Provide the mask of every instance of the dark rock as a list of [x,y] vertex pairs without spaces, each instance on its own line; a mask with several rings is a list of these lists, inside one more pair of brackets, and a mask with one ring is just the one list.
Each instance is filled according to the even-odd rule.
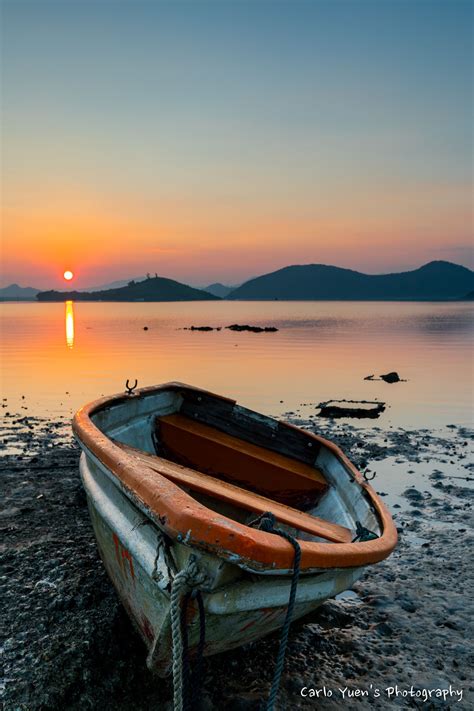
[[388,383],[393,383],[400,382],[401,380],[397,372],[393,371],[386,374],[381,374],[380,377],[382,380]]
[[207,332],[215,330],[214,327],[206,326],[195,326],[193,325],[189,328],[185,328],[184,330],[198,331]]
[[390,625],[385,622],[382,622],[377,625],[376,629],[378,633],[382,636],[389,636],[389,637],[393,635],[393,630]]
[[275,327],[263,327],[246,325],[232,324],[232,325],[225,327],[230,330],[239,332],[246,331],[254,333],[269,332],[277,332],[279,329]]
[[409,488],[404,491],[403,494],[404,497],[407,498],[412,501],[420,501],[424,498],[421,492],[415,488]]
[[262,706],[262,697],[258,692],[241,693],[234,696],[227,705],[228,711],[258,711]]
[[366,418],[374,419],[379,417],[381,413],[385,410],[385,403],[373,401],[334,400],[323,402],[318,404],[320,409],[319,416],[333,418],[341,417]]
[[417,607],[412,600],[407,598],[404,598],[399,600],[400,607],[405,611],[409,613],[413,613],[417,611]]

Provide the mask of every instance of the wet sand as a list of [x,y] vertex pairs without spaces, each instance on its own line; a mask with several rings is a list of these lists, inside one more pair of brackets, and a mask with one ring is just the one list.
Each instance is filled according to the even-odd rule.
[[[474,541],[472,499],[472,433],[454,425],[440,431],[365,428],[288,413],[286,418],[303,426],[312,427],[340,443],[353,461],[370,475],[378,472],[373,484],[391,506],[400,534],[399,546],[388,560],[374,567],[343,598],[327,602],[312,618],[297,622],[292,628],[278,705],[279,709],[316,708],[321,709],[474,708],[473,591],[472,546]],[[6,709],[171,709],[171,682],[154,678],[145,666],[145,648],[133,629],[110,584],[97,553],[78,473],[78,451],[65,418],[56,422],[11,412],[4,406],[2,467],[5,493],[1,524],[3,533],[1,592],[4,609],[6,682],[3,700]],[[201,709],[256,710],[269,689],[279,638],[275,636],[207,661]],[[423,690],[451,688],[451,696],[424,701]],[[398,695],[386,689],[398,687]],[[313,688],[320,698],[309,696]],[[348,696],[357,690],[364,696]],[[308,697],[300,696],[304,686]]]

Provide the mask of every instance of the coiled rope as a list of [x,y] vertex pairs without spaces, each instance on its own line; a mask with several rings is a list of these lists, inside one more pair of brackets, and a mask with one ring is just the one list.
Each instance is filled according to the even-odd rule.
[[[205,581],[205,574],[199,570],[194,555],[190,555],[187,566],[174,577],[171,588],[170,605],[171,629],[173,653],[173,662],[172,666],[174,698],[174,711],[186,711],[188,701],[186,692],[187,682],[187,662],[184,657],[184,651],[187,646],[187,636],[183,647],[181,603],[186,594]],[[202,651],[203,643],[203,626],[204,610],[203,606],[199,605],[201,627],[199,647]]]
[[301,551],[299,543],[295,538],[282,529],[275,527],[276,519],[273,513],[267,512],[262,514],[256,519],[247,525],[278,535],[286,539],[294,547],[294,561],[288,605],[284,624],[281,631],[279,647],[270,693],[265,706],[265,711],[273,711],[279,689],[282,672],[283,671],[290,626],[294,610],[297,588],[300,573]]

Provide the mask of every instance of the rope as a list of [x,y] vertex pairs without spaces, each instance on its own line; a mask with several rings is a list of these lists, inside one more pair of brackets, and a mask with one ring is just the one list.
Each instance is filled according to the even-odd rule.
[[[170,605],[171,628],[173,653],[173,662],[172,667],[174,695],[174,711],[185,711],[185,703],[187,704],[186,684],[187,680],[187,669],[183,663],[184,659],[184,653],[181,618],[181,603],[183,598],[193,587],[202,583],[205,578],[204,574],[200,571],[196,563],[195,557],[191,554],[187,566],[174,577],[171,588]],[[200,648],[201,648],[202,624],[201,620]],[[200,620],[203,615],[200,606]],[[187,646],[187,635],[186,637],[186,648]]]
[[188,602],[191,596],[191,592],[187,592],[182,599],[180,618],[182,641],[182,675],[183,697],[183,711],[189,711],[189,665],[188,646],[187,615]]
[[289,632],[295,604],[297,588],[300,573],[301,549],[297,540],[292,536],[282,529],[275,527],[276,520],[274,515],[270,512],[266,512],[247,525],[257,527],[261,530],[278,535],[286,539],[294,547],[294,563],[288,604],[284,624],[281,631],[279,647],[275,667],[270,693],[265,706],[265,711],[273,711],[275,702],[278,694],[285,658]]
[[[201,592],[198,590],[193,590],[184,596],[181,612],[181,621],[183,652],[182,664],[183,666],[183,688],[184,692],[183,711],[191,711],[191,699],[199,699],[202,678],[203,656],[205,641],[205,616],[204,605]],[[199,617],[199,639],[195,656],[195,666],[191,674],[190,672],[188,642],[187,617],[187,610],[190,599],[196,599],[198,607]]]

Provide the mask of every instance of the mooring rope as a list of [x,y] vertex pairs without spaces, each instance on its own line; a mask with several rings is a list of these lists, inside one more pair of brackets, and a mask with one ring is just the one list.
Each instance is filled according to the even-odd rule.
[[298,582],[300,573],[301,549],[297,540],[292,536],[282,529],[275,527],[276,519],[273,513],[267,512],[262,514],[248,525],[280,536],[286,539],[294,547],[294,561],[288,605],[284,624],[281,631],[279,647],[270,693],[265,706],[265,711],[273,711],[275,702],[278,694],[282,672],[283,670],[290,627],[294,610]]
[[[185,594],[204,582],[205,576],[200,570],[193,555],[191,554],[187,566],[174,577],[171,588],[170,605],[173,662],[172,666],[174,697],[174,711],[185,711],[185,703],[187,706],[186,692],[187,672],[184,665],[188,663],[184,656],[181,617],[181,603]],[[203,624],[202,619],[204,612],[203,606],[199,605],[200,619],[200,643],[198,649],[202,651],[204,644],[202,639],[203,631]]]
[[[191,698],[195,700],[199,699],[202,679],[203,656],[205,641],[205,613],[202,595],[200,590],[194,590],[185,594],[182,604],[181,611],[182,640],[183,650],[183,711],[192,711]],[[188,604],[190,599],[195,599],[197,603],[199,615],[199,638],[194,661],[194,669],[190,671],[188,643],[187,616]]]

